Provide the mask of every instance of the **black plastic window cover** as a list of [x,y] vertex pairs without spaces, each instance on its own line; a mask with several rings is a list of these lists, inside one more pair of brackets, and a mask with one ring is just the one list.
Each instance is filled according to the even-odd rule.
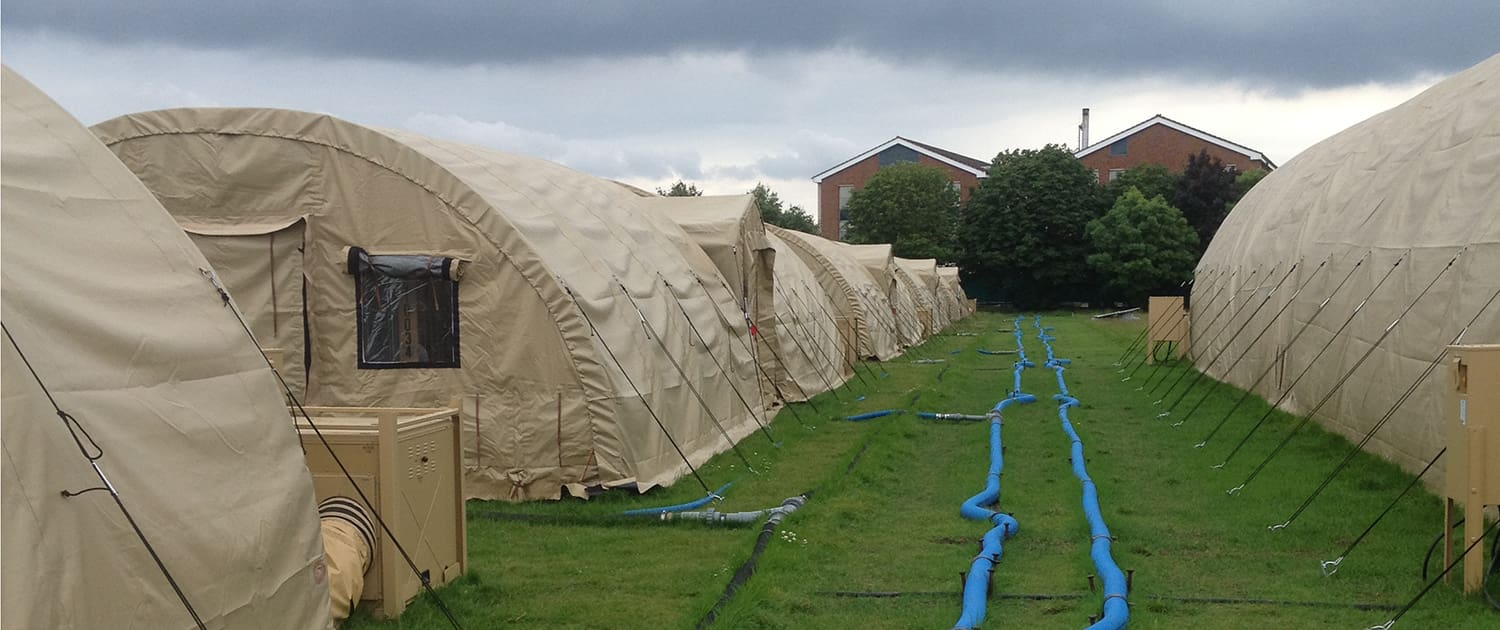
[[349,247],[346,270],[354,277],[356,305],[358,369],[422,368],[460,368],[459,345],[458,279],[462,274],[461,259],[430,255],[373,255],[358,247]]

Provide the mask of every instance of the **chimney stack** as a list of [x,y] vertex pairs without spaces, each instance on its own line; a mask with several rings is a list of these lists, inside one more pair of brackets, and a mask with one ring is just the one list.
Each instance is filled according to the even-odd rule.
[[1089,147],[1089,108],[1086,107],[1082,109],[1082,120],[1078,128],[1079,134],[1079,144],[1078,149],[1083,149]]

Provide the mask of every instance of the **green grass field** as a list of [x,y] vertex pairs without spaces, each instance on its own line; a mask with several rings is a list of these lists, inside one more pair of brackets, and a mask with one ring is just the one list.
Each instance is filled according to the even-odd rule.
[[[1070,411],[1113,536],[1116,563],[1134,572],[1129,628],[1363,628],[1385,622],[1394,612],[1355,605],[1402,606],[1422,588],[1421,559],[1441,526],[1440,500],[1420,488],[1404,499],[1329,578],[1321,575],[1318,562],[1336,557],[1413,477],[1363,453],[1292,526],[1272,533],[1350,447],[1346,440],[1309,425],[1239,496],[1227,496],[1297,420],[1277,412],[1224,470],[1213,469],[1266,407],[1262,400],[1236,414],[1206,448],[1193,449],[1239,393],[1223,385],[1180,429],[1157,417],[1156,396],[1137,390],[1153,368],[1142,369],[1127,383],[1112,364],[1144,324],[1057,313],[1046,315],[1058,356],[1073,359],[1065,379],[1082,406]],[[958,517],[959,503],[983,488],[988,461],[986,424],[924,422],[909,414],[856,423],[834,418],[884,408],[983,414],[1009,390],[1011,356],[981,356],[975,349],[1012,350],[1011,316],[982,312],[883,367],[873,363],[870,387],[856,379],[833,395],[797,407],[806,427],[784,410],[771,426],[779,447],[757,433],[741,443],[755,470],[726,453],[700,469],[710,486],[735,482],[716,509],[731,511],[771,508],[788,496],[815,491],[804,508],[786,518],[748,583],[721,612],[716,628],[948,628],[960,614],[960,572],[966,571],[987,525]],[[491,512],[562,517],[599,516],[700,498],[703,488],[689,478],[642,496],[619,492],[584,501],[523,504],[469,502],[469,574],[440,592],[466,627],[688,628],[700,623],[754,545],[759,528],[681,523],[608,523],[524,521],[486,517]],[[994,574],[985,627],[1081,628],[1100,610],[1102,594],[1090,593],[1089,537],[1055,404],[1053,372],[1039,367],[1023,373],[1023,388],[1041,401],[1007,410],[1001,508],[1021,523]],[[1437,587],[1396,625],[1402,628],[1497,628],[1500,618],[1480,597],[1462,597],[1456,582]],[[423,597],[398,620],[376,622],[358,613],[347,628],[444,628],[447,623]],[[1026,352],[1040,365],[1044,350],[1027,319]],[[1280,603],[1205,603],[1206,598],[1274,600]],[[907,358],[946,358],[946,364],[916,365]],[[880,592],[888,597],[851,597],[847,592]],[[1176,376],[1166,368],[1152,380]]]

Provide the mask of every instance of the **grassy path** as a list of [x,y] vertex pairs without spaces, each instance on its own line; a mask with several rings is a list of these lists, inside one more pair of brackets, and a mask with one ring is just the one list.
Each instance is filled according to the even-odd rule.
[[[1363,454],[1291,528],[1272,534],[1265,526],[1282,521],[1346,450],[1348,442],[1319,430],[1303,431],[1239,497],[1226,495],[1289,429],[1293,419],[1277,413],[1225,470],[1212,470],[1265,407],[1241,410],[1207,448],[1192,449],[1239,393],[1224,386],[1180,429],[1156,418],[1155,398],[1134,389],[1145,375],[1123,384],[1111,364],[1141,327],[1140,322],[1098,322],[1064,313],[1045,316],[1058,356],[1073,359],[1065,378],[1082,405],[1069,414],[1084,446],[1120,567],[1134,570],[1130,628],[1366,627],[1385,621],[1392,612],[1338,607],[1192,603],[1179,598],[1250,598],[1315,602],[1403,604],[1422,587],[1419,563],[1441,520],[1438,499],[1424,492],[1403,501],[1331,579],[1320,576],[1318,561],[1335,557],[1412,477],[1384,462]],[[910,414],[855,424],[830,417],[884,408],[985,413],[1009,388],[1011,356],[981,356],[974,349],[1012,350],[1011,317],[982,312],[955,327],[978,336],[939,335],[919,349],[924,356],[946,358],[944,366],[891,362],[870,392],[854,380],[840,405],[828,393],[818,399],[821,418],[802,405],[806,429],[784,411],[774,424],[780,447],[755,434],[742,444],[759,469],[750,475],[733,456],[717,458],[702,470],[711,486],[737,481],[717,508],[728,511],[770,508],[787,496],[817,490],[804,509],[787,518],[752,578],[723,612],[716,628],[947,628],[958,617],[960,582],[986,526],[959,518],[958,504],[984,486],[987,426],[918,421]],[[614,493],[592,500],[520,505],[470,502],[470,574],[442,592],[468,628],[523,627],[692,628],[714,602],[755,541],[757,528],[672,524],[553,524],[484,518],[491,511],[537,515],[600,515],[699,498],[703,490],[689,480],[643,497]],[[1007,410],[1001,507],[1021,522],[994,574],[986,627],[1081,628],[1099,611],[1101,595],[1089,592],[1089,538],[1055,405],[1053,372],[1039,367],[1023,373],[1023,389],[1041,400]],[[1500,620],[1482,601],[1439,586],[1401,621],[1401,627],[1494,628]],[[351,628],[445,628],[428,604],[419,600],[399,621],[353,620]],[[1027,321],[1025,344],[1039,365],[1043,347]],[[900,593],[892,597],[838,597],[840,591]],[[1060,595],[1055,599],[1019,599],[1019,595]],[[856,467],[846,474],[848,463],[864,449]]]

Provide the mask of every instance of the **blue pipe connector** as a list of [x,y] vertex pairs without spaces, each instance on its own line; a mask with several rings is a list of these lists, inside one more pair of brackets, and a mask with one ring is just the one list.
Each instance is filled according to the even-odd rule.
[[628,516],[656,516],[664,513],[688,511],[696,509],[718,499],[723,499],[722,495],[733,483],[726,484],[703,498],[690,502],[670,506],[627,510],[622,514]]

